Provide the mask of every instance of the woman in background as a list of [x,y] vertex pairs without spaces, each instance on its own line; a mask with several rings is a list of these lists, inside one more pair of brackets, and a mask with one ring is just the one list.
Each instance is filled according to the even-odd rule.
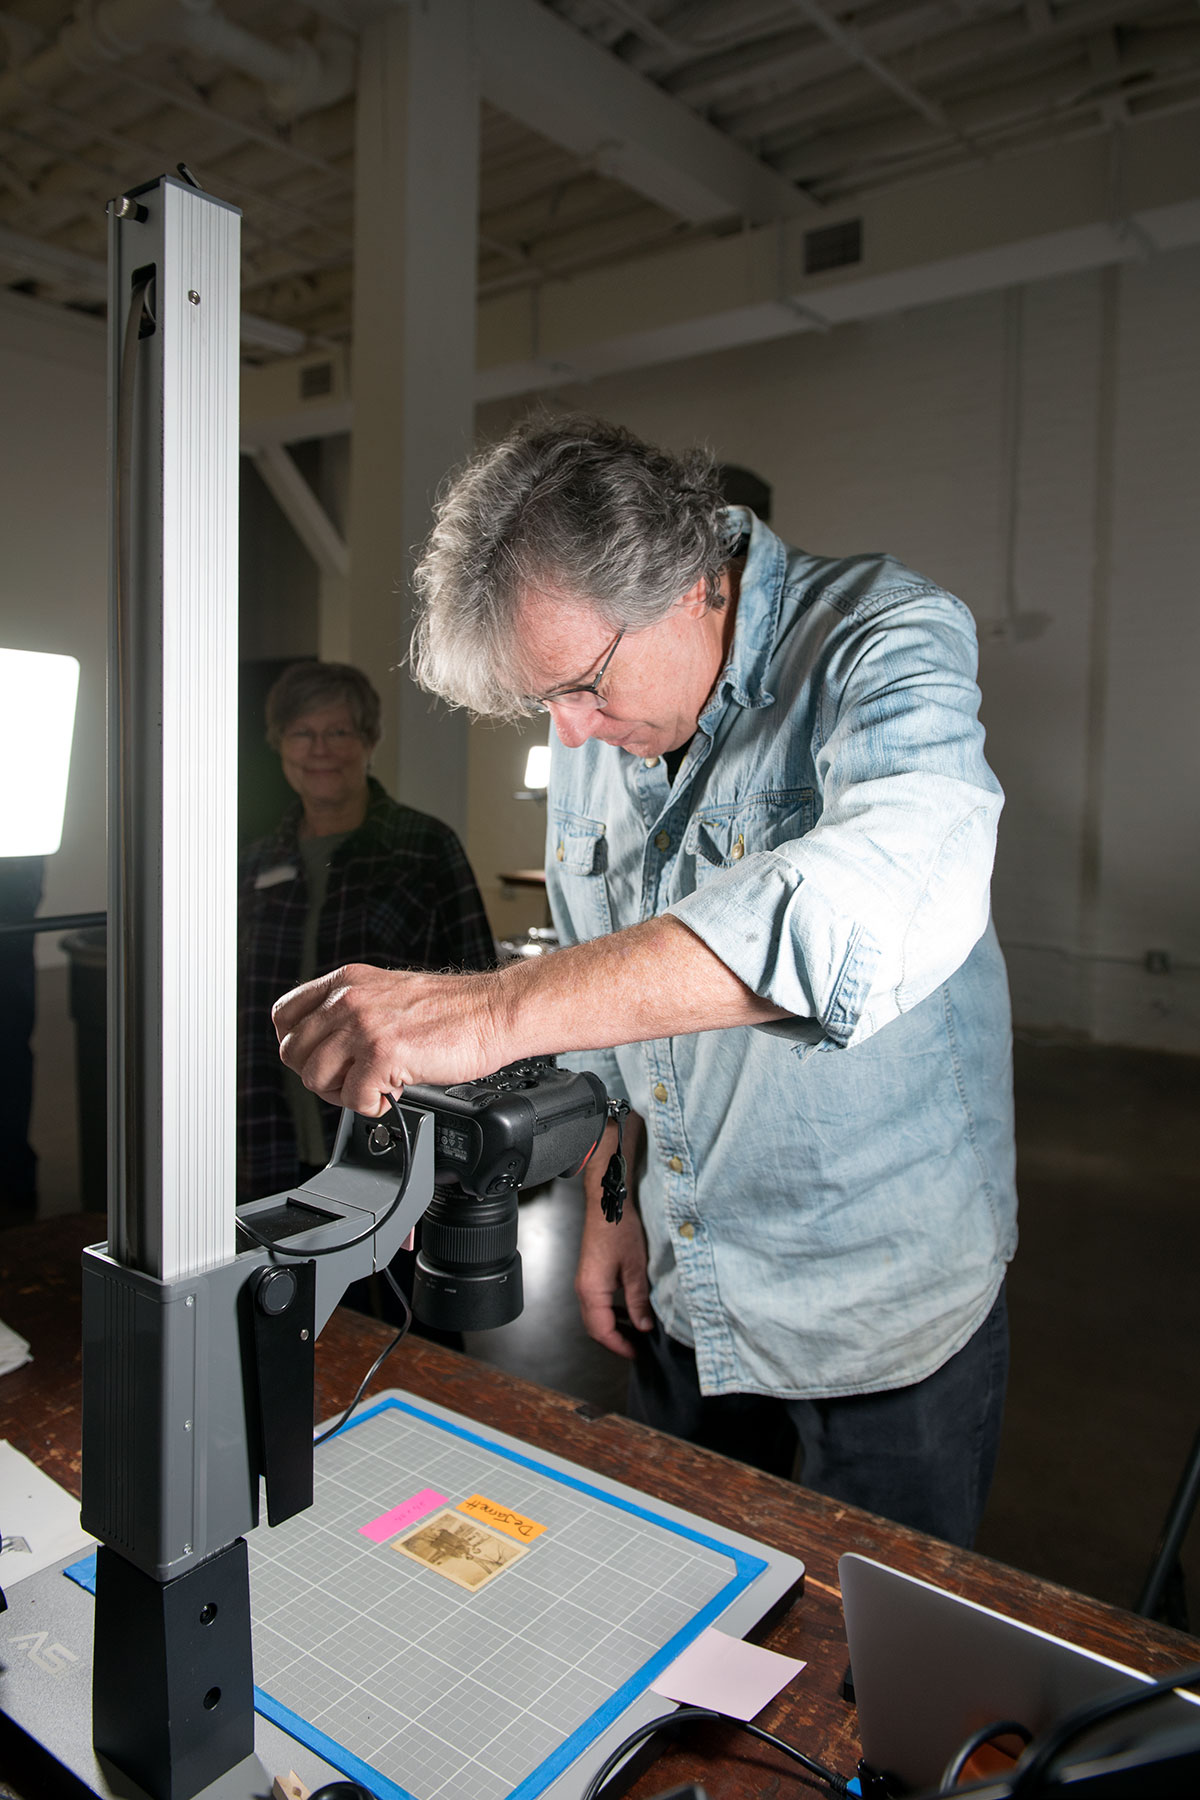
[[393,801],[368,769],[381,734],[379,696],[367,677],[353,666],[308,660],[286,669],[267,695],[267,736],[298,799],[273,833],[242,852],[239,882],[238,1198],[256,1198],[296,1184],[327,1163],[339,1110],[319,1100],[281,1062],[270,1011],[275,999],[300,983],[352,961],[397,969],[483,969],[495,965],[494,943],[473,874],[455,832],[427,814]]

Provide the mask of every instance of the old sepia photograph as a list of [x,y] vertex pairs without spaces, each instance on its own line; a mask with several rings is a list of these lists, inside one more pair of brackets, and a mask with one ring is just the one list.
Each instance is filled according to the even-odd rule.
[[450,1509],[446,1509],[397,1540],[392,1548],[472,1591],[478,1590],[527,1552],[528,1547],[506,1538]]

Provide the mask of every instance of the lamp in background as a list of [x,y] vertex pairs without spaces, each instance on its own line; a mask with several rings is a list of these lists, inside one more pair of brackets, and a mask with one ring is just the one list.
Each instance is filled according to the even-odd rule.
[[548,743],[531,746],[527,754],[524,778],[525,786],[514,795],[516,799],[545,801],[548,784],[550,765],[550,747]]
[[0,790],[0,857],[26,857],[52,854],[60,848],[79,678],[79,662],[68,655],[0,649],[0,766],[8,775]]

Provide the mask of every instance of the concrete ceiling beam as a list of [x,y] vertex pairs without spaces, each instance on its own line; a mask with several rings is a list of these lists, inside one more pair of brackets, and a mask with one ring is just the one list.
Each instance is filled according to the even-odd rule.
[[814,214],[817,205],[792,183],[534,0],[490,0],[474,14],[482,91],[487,101],[595,167],[693,224],[733,216],[759,223]]

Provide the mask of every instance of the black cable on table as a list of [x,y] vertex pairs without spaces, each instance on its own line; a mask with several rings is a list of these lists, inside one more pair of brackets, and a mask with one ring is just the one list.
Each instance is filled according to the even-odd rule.
[[598,1800],[605,1784],[630,1752],[657,1731],[696,1721],[715,1721],[733,1726],[776,1749],[800,1764],[807,1773],[794,1777],[806,1785],[819,1787],[840,1795],[848,1793],[848,1779],[827,1768],[784,1740],[756,1725],[707,1708],[681,1707],[672,1713],[659,1716],[630,1733],[607,1757],[585,1789],[580,1800]]

